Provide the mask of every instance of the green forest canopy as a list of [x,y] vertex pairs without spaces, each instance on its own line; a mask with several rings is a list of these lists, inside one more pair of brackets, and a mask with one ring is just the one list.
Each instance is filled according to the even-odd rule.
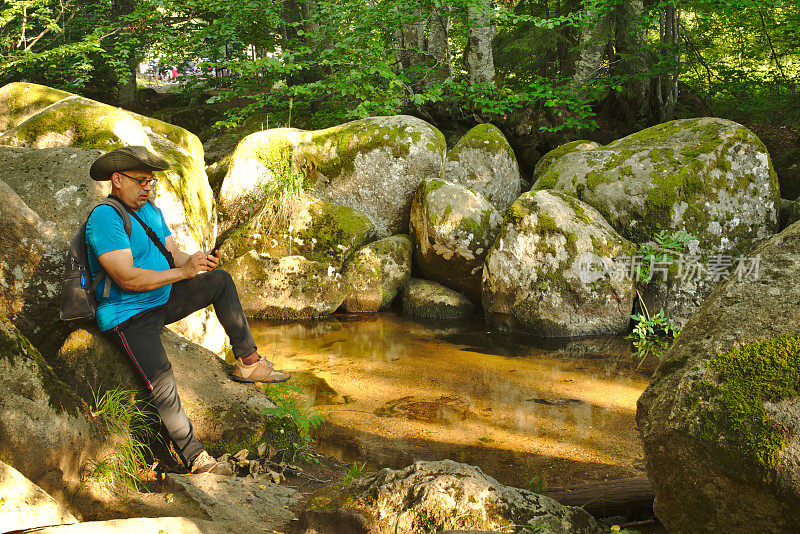
[[134,108],[135,68],[145,58],[179,65],[202,58],[206,74],[181,89],[194,95],[209,90],[219,101],[234,98],[241,104],[229,110],[231,124],[251,116],[272,116],[275,123],[288,121],[290,113],[311,128],[371,115],[412,111],[435,122],[532,121],[542,130],[593,125],[597,112],[631,129],[681,116],[679,96],[696,95],[731,113],[769,113],[780,108],[782,116],[797,116],[796,84],[800,49],[800,11],[797,0],[693,0],[680,4],[668,1],[614,0],[282,0],[0,0],[0,84],[25,79]]

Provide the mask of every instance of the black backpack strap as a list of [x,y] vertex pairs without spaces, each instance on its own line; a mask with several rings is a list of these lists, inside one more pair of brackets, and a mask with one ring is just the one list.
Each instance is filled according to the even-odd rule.
[[130,216],[137,220],[151,240],[166,259],[170,268],[175,268],[174,259],[171,252],[169,252],[152,229],[142,221],[140,217],[129,207],[116,197],[112,195],[109,195],[108,199],[113,199],[121,204]]
[[[116,196],[110,195],[99,202],[92,210],[101,205],[108,205],[115,209],[122,220],[124,229],[129,239],[131,234],[131,221],[123,203]],[[101,280],[105,277],[105,283],[102,296],[103,299],[107,299],[110,295],[111,283],[111,279],[101,266],[98,274],[92,282],[91,289],[95,291]]]

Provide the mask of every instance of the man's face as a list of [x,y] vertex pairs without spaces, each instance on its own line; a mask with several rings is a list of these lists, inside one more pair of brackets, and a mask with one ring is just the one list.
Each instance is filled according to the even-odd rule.
[[137,180],[152,180],[152,172],[148,171],[132,170],[127,170],[113,173],[112,180],[120,199],[127,205],[136,211],[143,206],[147,201],[152,191],[152,182],[142,187]]

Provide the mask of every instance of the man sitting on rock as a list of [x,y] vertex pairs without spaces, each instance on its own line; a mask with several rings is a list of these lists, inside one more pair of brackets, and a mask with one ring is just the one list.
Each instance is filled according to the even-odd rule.
[[[181,458],[192,473],[210,472],[223,473],[228,471],[227,464],[218,462],[205,451],[194,435],[192,425],[181,406],[172,369],[160,339],[160,334],[163,327],[211,304],[230,339],[236,359],[232,379],[244,382],[284,382],[290,375],[274,369],[271,363],[259,355],[232,278],[227,272],[215,269],[219,262],[216,252],[187,254],[178,248],[160,210],[148,201],[156,182],[151,173],[169,169],[168,163],[142,146],[130,146],[116,149],[98,158],[91,166],[90,175],[96,181],[111,180],[113,195],[124,205],[131,216],[130,238],[126,233],[121,217],[112,206],[100,205],[92,211],[86,227],[87,246],[92,277],[97,276],[102,267],[112,281],[107,295],[103,283],[98,284],[96,317],[100,328],[124,354],[128,355],[145,382],[160,416]],[[152,230],[150,237],[141,222]],[[167,258],[171,254],[174,268]]]

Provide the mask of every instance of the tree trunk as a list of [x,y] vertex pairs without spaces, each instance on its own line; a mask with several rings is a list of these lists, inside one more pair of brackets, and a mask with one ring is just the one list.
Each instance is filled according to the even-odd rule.
[[573,76],[572,87],[577,92],[584,92],[586,88],[605,66],[606,47],[611,35],[612,23],[612,14],[610,10],[603,12],[589,12],[590,20],[581,33],[580,42],[581,53],[575,65],[575,72]]
[[644,56],[647,38],[647,26],[643,18],[644,10],[644,0],[625,0],[618,6],[616,16],[616,35],[615,39],[618,62],[613,69],[624,78],[622,85],[623,91],[617,95],[617,103],[625,124],[631,129],[634,125],[636,120],[646,103],[649,80],[647,73],[647,64]]
[[680,70],[679,21],[679,9],[676,4],[666,6],[665,12],[661,14],[659,24],[660,46],[661,61],[670,65],[671,69],[655,79],[653,94],[653,103],[659,122],[664,122],[672,119],[678,96],[678,79]]
[[492,40],[494,32],[491,21],[491,0],[483,0],[477,5],[469,4],[468,15],[470,25],[468,41],[464,54],[465,63],[467,68],[468,80],[471,84],[477,83],[494,84],[495,72],[492,48]]
[[435,2],[432,6],[429,19],[430,23],[427,51],[429,52],[432,63],[431,68],[425,78],[425,87],[433,87],[440,84],[451,76],[449,37],[450,20],[449,7]]
[[[133,49],[129,46],[118,46],[118,48],[127,48],[127,56],[125,60],[126,67],[123,73],[117,73],[117,102],[119,106],[131,110],[137,110],[136,93],[136,75],[141,52]],[[115,18],[118,18],[133,12],[136,5],[136,0],[114,0],[113,7]],[[114,43],[118,45],[124,42],[124,29]]]

